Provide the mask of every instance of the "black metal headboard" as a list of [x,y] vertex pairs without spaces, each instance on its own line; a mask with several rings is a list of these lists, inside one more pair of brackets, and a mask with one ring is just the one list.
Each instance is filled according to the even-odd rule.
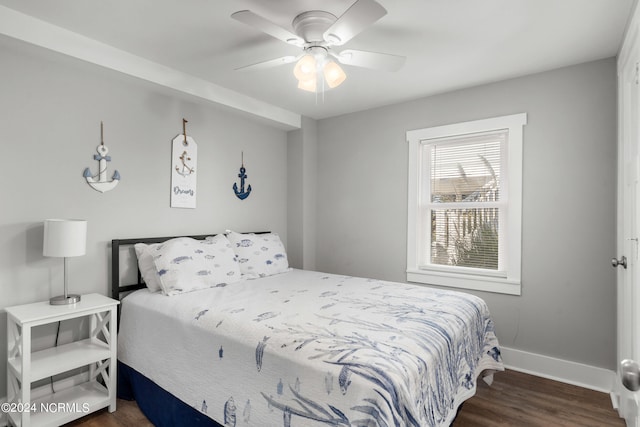
[[[141,274],[136,262],[137,276],[137,282],[132,284],[120,284],[120,247],[133,245],[137,243],[142,243],[149,244],[160,243],[174,238],[183,237],[187,237],[199,240],[203,240],[210,236],[216,235],[218,233],[211,233],[213,234],[181,236],[155,237],[145,238],[117,239],[112,239],[112,276],[111,297],[119,301],[122,294],[131,291],[143,288],[146,286],[142,279]],[[261,231],[259,232],[253,232],[253,234],[266,234],[270,231]]]

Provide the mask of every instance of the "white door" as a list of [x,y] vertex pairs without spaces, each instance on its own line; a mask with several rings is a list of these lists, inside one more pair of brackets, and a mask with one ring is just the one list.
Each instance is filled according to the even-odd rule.
[[[617,352],[619,361],[640,361],[640,315],[636,312],[640,307],[640,299],[638,221],[640,195],[638,194],[639,166],[639,122],[640,118],[638,104],[639,97],[638,70],[638,32],[630,31],[629,37],[626,41],[618,65],[619,99],[618,187],[617,250],[616,258],[612,262],[617,268],[617,295],[618,315]],[[628,427],[640,427],[640,419],[638,415],[638,403],[640,399],[640,392],[630,390],[622,385],[623,379],[639,385],[637,365],[628,370],[619,365],[617,371],[617,383],[614,388],[617,399],[619,415],[625,419]]]

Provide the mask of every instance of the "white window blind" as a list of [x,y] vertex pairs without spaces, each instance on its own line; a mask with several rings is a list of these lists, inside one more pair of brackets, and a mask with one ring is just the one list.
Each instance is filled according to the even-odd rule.
[[421,146],[424,167],[422,177],[424,183],[420,203],[423,212],[422,219],[429,222],[421,227],[427,235],[421,239],[425,245],[422,249],[421,266],[430,265],[453,266],[494,271],[504,270],[506,260],[501,255],[501,222],[507,218],[503,212],[507,197],[501,193],[502,160],[505,151],[508,133],[505,129],[499,131],[466,135],[453,138],[441,138],[422,141]]

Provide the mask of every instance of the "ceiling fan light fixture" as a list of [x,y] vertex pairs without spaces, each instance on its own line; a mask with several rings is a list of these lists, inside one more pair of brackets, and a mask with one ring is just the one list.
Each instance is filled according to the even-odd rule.
[[326,79],[327,83],[330,88],[335,88],[341,84],[345,81],[347,76],[341,67],[334,61],[330,61],[325,64],[323,71],[324,77]]
[[299,79],[299,81],[298,88],[307,91],[312,92],[316,92],[317,85],[317,81],[314,75],[313,77],[306,79]]
[[306,54],[296,64],[293,71],[295,76],[298,80],[307,80],[311,78],[315,80],[316,68],[316,60],[314,56],[310,54]]

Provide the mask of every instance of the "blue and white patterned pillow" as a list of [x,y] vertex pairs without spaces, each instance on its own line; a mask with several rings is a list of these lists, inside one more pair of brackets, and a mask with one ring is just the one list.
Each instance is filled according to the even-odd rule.
[[243,277],[250,279],[268,276],[285,272],[290,270],[287,256],[285,248],[277,233],[257,234],[250,233],[244,234],[228,231],[227,236],[237,257],[237,260]]
[[169,295],[174,295],[212,287],[222,286],[239,281],[242,277],[230,243],[224,235],[217,235],[203,240],[197,240],[189,238],[176,238],[160,244],[151,252],[155,265],[157,275],[164,294]]
[[137,243],[134,246],[138,262],[138,266],[143,279],[148,289],[152,292],[162,291],[161,285],[157,273],[152,253],[159,244],[152,244]]

